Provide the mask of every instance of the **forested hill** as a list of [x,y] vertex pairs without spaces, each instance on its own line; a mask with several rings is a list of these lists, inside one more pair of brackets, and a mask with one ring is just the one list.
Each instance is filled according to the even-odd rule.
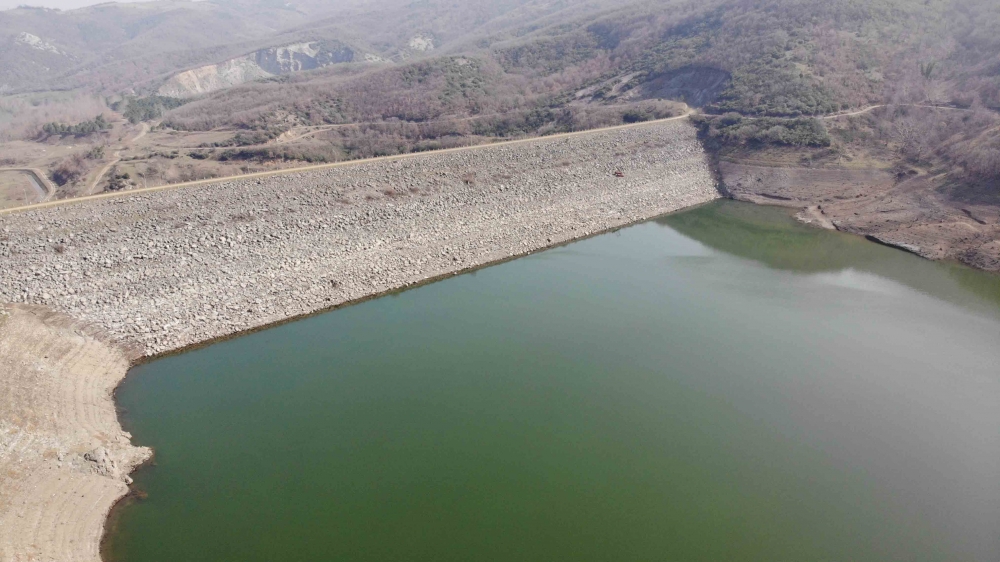
[[[441,42],[438,48],[391,65],[326,69],[238,87],[185,105],[168,115],[167,124],[180,129],[207,129],[222,126],[280,130],[293,125],[382,121],[428,122],[448,117],[502,116],[478,121],[478,133],[499,134],[561,130],[582,125],[584,108],[622,108],[648,100],[675,99],[700,107],[708,114],[735,113],[745,117],[797,118],[829,114],[885,103],[950,105],[965,108],[1000,109],[1000,4],[987,0],[674,0],[631,2],[544,2],[528,0],[508,3],[508,12],[490,14],[474,32],[452,28],[440,20],[429,20]],[[783,124],[773,135],[761,130],[761,122],[714,128],[717,140],[824,146],[832,142],[821,125],[804,120]],[[963,151],[975,150],[979,156],[963,159],[963,165],[987,176],[994,165],[987,137],[977,137],[974,147],[967,143]],[[445,3],[420,2],[423,15],[446,12]],[[934,143],[939,135],[951,138],[950,130],[913,134]],[[972,129],[979,133],[990,129],[989,119],[979,114]],[[451,7],[475,13],[482,0]],[[637,108],[639,116],[656,114],[656,108]],[[915,127],[930,126],[917,120]]]
[[[620,8],[609,2],[606,9],[585,11],[569,5],[529,24],[518,18],[495,18],[478,30],[481,37],[438,31],[437,35],[457,38],[422,57],[423,62],[407,70],[381,69],[386,77],[344,76],[340,73],[303,76],[289,87],[307,90],[315,83],[348,105],[360,102],[351,98],[349,82],[357,80],[391,84],[414,74],[428,80],[440,79],[444,88],[455,70],[441,55],[464,55],[479,58],[475,79],[456,84],[461,93],[442,108],[428,106],[427,111],[476,111],[488,98],[496,108],[545,96],[547,102],[595,86],[587,99],[605,103],[665,94],[706,102],[710,111],[786,117],[827,113],[886,101],[951,103],[968,106],[1000,107],[1000,43],[994,30],[1000,29],[1000,6],[988,0],[666,0],[654,2],[635,2]],[[714,100],[696,99],[695,93],[716,86],[710,71],[726,72],[726,83]],[[324,102],[295,96],[287,100],[304,108]],[[694,67],[708,72],[688,72],[678,79],[672,75]],[[476,11],[476,0],[454,8]],[[397,108],[392,105],[381,112],[389,118]],[[525,1],[520,10],[543,2]]]
[[1000,269],[1000,2],[993,0],[353,0],[156,0],[131,4],[104,4],[70,12],[24,8],[0,12],[0,151],[4,165],[38,168],[57,181],[59,197],[284,167],[427,150],[630,123],[678,115],[693,106],[702,144],[718,163],[720,177],[735,197],[799,207],[824,224],[922,251],[924,256],[956,258],[986,269]]
[[[673,111],[663,100],[682,101],[725,119],[701,123],[712,141],[727,146],[777,145],[828,148],[842,141],[811,117],[859,109],[878,104],[945,105],[971,110],[961,122],[888,115],[851,138],[852,143],[891,127],[899,153],[946,163],[967,176],[987,179],[1000,174],[1000,153],[992,110],[1000,109],[1000,4],[992,0],[441,0],[330,3],[233,0],[193,3],[172,1],[116,5],[52,14],[28,10],[0,11],[0,32],[17,51],[0,63],[0,75],[37,74],[31,65],[55,69],[57,60],[68,66],[45,87],[64,85],[106,96],[183,95],[187,77],[208,75],[209,88],[193,87],[182,105],[162,115],[163,125],[183,132],[233,127],[247,132],[235,144],[271,139],[295,127],[380,122],[424,124],[423,129],[380,143],[378,129],[366,132],[367,153],[388,153],[416,148],[416,138],[491,137],[542,133],[663,116]],[[312,70],[274,73],[254,62],[254,53],[312,53],[327,44],[339,45],[335,64],[317,62],[279,67]],[[44,121],[29,118],[31,107],[7,101],[12,129],[31,137]],[[338,150],[361,155],[353,140]],[[93,27],[108,33],[80,33]]]
[[[324,3],[306,0],[278,5],[261,0],[222,0],[200,3],[171,0],[139,4],[111,4],[67,12],[27,9],[0,12],[0,41],[9,55],[0,62],[0,88],[80,88],[107,96],[130,90],[151,94],[173,74],[202,65],[218,64],[256,50],[300,43],[342,42],[352,46],[351,65],[338,65],[245,87],[237,108],[231,96],[219,96],[228,111],[223,111],[210,99],[177,111],[175,123],[195,126],[195,115],[207,122],[255,126],[291,112],[300,120],[375,118],[427,119],[445,113],[468,113],[565,104],[568,99],[610,103],[657,97],[681,98],[718,113],[733,111],[746,115],[790,117],[821,114],[883,102],[929,102],[1000,108],[1000,5],[990,0],[537,0],[470,0],[458,3],[441,0]],[[354,92],[415,82],[426,103],[379,100],[385,107],[373,107]],[[457,71],[447,57],[475,57],[473,68]]]

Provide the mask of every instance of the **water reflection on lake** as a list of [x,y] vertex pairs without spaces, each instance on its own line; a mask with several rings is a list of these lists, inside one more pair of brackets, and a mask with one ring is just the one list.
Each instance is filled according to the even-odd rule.
[[779,211],[724,201],[611,234],[137,367],[118,392],[128,430],[156,451],[156,466],[136,474],[149,499],[122,509],[105,550],[124,561],[419,560],[435,561],[822,560],[997,560],[1000,546],[1000,281],[998,277],[924,260],[850,236],[805,228]]

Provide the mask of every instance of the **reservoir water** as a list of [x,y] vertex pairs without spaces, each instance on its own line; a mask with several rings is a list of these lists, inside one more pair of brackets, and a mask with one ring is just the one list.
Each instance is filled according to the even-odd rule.
[[136,486],[149,496],[117,508],[103,549],[116,562],[193,561],[715,561],[995,561],[1000,559],[1000,277],[922,259],[854,237],[800,226],[782,210],[720,202],[418,288],[135,367],[117,393],[124,424],[138,443],[155,447],[155,464],[136,473]]

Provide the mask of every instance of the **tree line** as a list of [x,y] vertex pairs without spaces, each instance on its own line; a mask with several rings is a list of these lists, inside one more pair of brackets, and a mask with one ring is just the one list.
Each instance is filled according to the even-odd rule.
[[42,127],[43,133],[47,135],[66,135],[83,136],[111,129],[112,125],[101,113],[93,119],[74,124],[69,124],[57,122],[53,122],[45,123]]

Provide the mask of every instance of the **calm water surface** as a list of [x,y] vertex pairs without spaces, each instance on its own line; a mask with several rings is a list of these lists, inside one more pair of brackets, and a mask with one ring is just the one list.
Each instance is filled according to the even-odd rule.
[[1000,560],[1000,278],[921,259],[849,236],[803,228],[778,210],[721,202],[688,212],[138,367],[117,393],[128,430],[156,451],[156,465],[138,472],[135,482],[149,497],[120,509],[105,549],[117,561],[684,561],[990,561]]

